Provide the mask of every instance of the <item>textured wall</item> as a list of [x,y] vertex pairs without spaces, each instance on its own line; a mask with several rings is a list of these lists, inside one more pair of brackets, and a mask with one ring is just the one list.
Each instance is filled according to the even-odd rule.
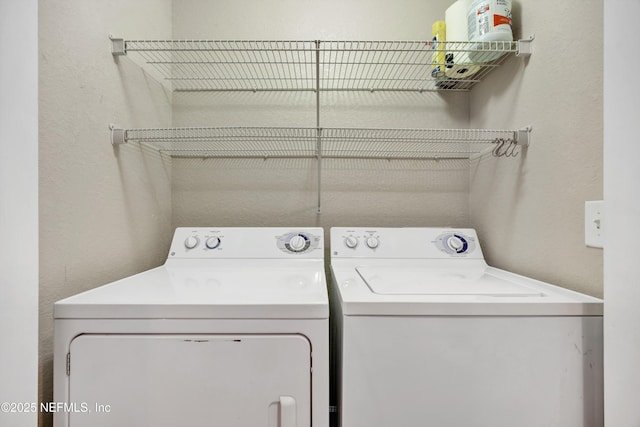
[[482,159],[472,166],[469,207],[472,225],[477,228],[489,262],[500,267],[596,296],[602,296],[603,269],[601,249],[587,248],[584,244],[584,201],[602,199],[603,79],[602,0],[556,2],[544,0],[519,4],[514,13],[517,36],[527,37],[535,32],[534,53],[528,60],[512,58],[471,93],[471,127],[487,128],[500,127],[517,129],[530,124],[534,126],[532,147],[515,159]]
[[[413,226],[468,225],[468,167],[464,161],[438,161],[327,160],[323,162],[321,184],[322,214],[316,215],[318,180],[316,163],[312,160],[173,160],[173,225],[318,225],[327,228],[337,225]],[[422,40],[430,38],[432,21],[443,18],[450,1],[425,2],[416,0],[388,1],[353,0],[309,1],[278,0],[269,2],[224,0],[213,2],[197,0],[174,0],[173,31],[175,38],[322,40]],[[320,127],[429,128],[465,128],[468,124],[468,94],[363,93],[322,93]],[[270,93],[198,94],[174,94],[173,125],[178,126],[316,126],[315,93]]]
[[[171,175],[170,161],[134,146],[123,146],[114,149],[109,142],[108,125],[115,122],[123,126],[166,126],[170,121],[170,97],[157,82],[147,76],[127,58],[112,59],[108,34],[127,37],[171,37],[171,3],[167,0],[91,0],[41,0],[39,4],[39,42],[40,128],[39,132],[40,180],[40,400],[52,401],[52,358],[53,332],[52,305],[56,300],[160,264],[166,255],[170,239]],[[51,425],[50,416],[41,415],[41,425]]]

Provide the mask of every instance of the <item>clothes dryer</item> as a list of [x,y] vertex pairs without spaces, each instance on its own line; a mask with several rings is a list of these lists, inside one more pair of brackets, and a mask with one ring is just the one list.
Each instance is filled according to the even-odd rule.
[[55,303],[54,400],[62,404],[54,416],[55,427],[95,427],[256,426],[273,427],[328,426],[328,301],[324,268],[323,230],[318,228],[177,228],[166,263],[162,266],[65,299]]
[[425,426],[454,427],[466,426],[483,427],[597,427],[603,425],[602,300],[488,266],[484,259],[476,232],[470,229],[408,228],[332,228],[331,235],[332,305],[336,312],[333,326],[339,413],[342,427],[402,427]]

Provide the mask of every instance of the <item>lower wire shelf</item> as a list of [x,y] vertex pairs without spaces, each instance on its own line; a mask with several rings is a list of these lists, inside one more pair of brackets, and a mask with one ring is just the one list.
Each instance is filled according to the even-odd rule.
[[111,125],[111,142],[115,145],[131,142],[138,142],[173,157],[228,158],[350,158],[373,159],[464,159],[479,153],[490,152],[499,157],[513,153],[516,147],[529,146],[531,127],[515,130],[457,129],[385,129],[363,128],[312,128],[290,127],[205,127],[124,129]]

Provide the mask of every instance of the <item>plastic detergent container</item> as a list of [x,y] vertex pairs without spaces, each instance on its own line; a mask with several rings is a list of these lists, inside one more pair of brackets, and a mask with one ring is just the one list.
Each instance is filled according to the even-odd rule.
[[[512,0],[473,0],[470,5],[467,13],[468,23],[468,40],[482,42],[508,42],[513,41],[512,24]],[[470,53],[470,59],[475,62],[480,63],[488,62],[496,59],[503,55],[503,52],[489,52],[481,51],[482,46],[477,45],[478,51]]]
[[[450,79],[467,79],[479,71],[481,67],[473,64],[467,51],[468,46],[464,42],[468,41],[467,15],[470,5],[470,0],[458,0],[449,7],[445,13],[446,39],[448,43],[447,45],[450,50],[445,54],[445,71],[446,77],[450,80],[444,80],[445,84],[449,88],[456,83]],[[456,42],[463,42],[462,44]]]

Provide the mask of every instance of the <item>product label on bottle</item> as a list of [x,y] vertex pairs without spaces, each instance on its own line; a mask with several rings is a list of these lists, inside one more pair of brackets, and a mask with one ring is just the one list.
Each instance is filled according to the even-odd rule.
[[511,15],[511,0],[475,0],[470,7],[468,15],[468,29],[469,39],[472,40],[494,31],[511,31],[511,26],[512,22]]
[[444,76],[445,68],[445,52],[442,45],[440,47],[438,42],[444,41],[446,37],[446,25],[444,21],[436,21],[432,27],[432,43],[431,47],[434,51],[432,62],[432,77],[437,78]]
[[507,25],[511,26],[512,22],[511,18],[510,17],[496,14],[494,16],[494,27],[496,27],[500,25]]

